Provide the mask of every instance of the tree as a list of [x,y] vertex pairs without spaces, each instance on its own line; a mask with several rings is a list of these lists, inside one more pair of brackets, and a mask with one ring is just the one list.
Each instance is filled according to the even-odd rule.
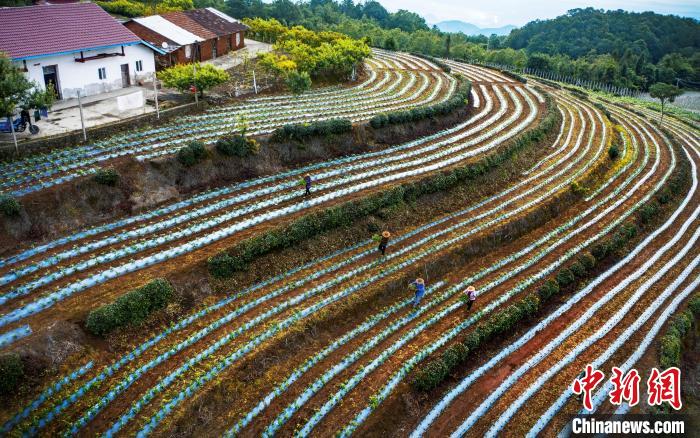
[[[8,117],[11,119],[15,112],[18,108],[29,110],[35,108],[50,108],[55,98],[53,91],[43,90],[34,82],[30,81],[12,62],[9,58],[0,53],[0,117]],[[16,137],[13,132],[13,138],[16,150],[18,147]]]
[[164,70],[158,73],[158,78],[163,81],[164,86],[176,89],[184,93],[194,85],[202,97],[205,91],[223,83],[229,80],[230,76],[226,71],[211,64],[200,64],[198,63],[193,66],[192,64],[180,64]]
[[664,83],[656,83],[650,87],[650,95],[651,97],[659,99],[661,104],[661,124],[663,121],[665,101],[674,102],[676,97],[680,96],[683,92],[676,86]]
[[311,88],[312,82],[310,76],[307,72],[299,72],[295,70],[289,73],[285,81],[286,85],[293,94],[297,95],[301,94]]

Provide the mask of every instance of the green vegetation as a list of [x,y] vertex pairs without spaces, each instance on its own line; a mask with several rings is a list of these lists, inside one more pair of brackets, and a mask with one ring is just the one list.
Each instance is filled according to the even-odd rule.
[[9,195],[0,195],[0,211],[4,216],[9,217],[15,217],[20,215],[21,209],[21,205],[17,199]]
[[141,1],[137,0],[113,0],[109,1],[96,1],[94,2],[111,14],[132,18],[141,16],[193,9],[195,5],[192,0],[165,0],[153,2],[145,0]]
[[24,369],[22,361],[18,354],[14,353],[0,355],[0,394],[9,394],[17,388],[21,382],[24,375]]
[[[315,31],[336,31],[384,49],[419,53],[436,57],[448,57],[551,71],[557,74],[629,88],[646,89],[655,82],[700,82],[700,27],[694,19],[661,15],[650,12],[636,13],[597,10],[592,8],[571,10],[566,14],[551,20],[538,20],[512,32],[508,37],[467,36],[463,34],[444,33],[428,26],[424,19],[414,13],[403,10],[391,13],[375,0],[364,2],[320,0],[293,2],[289,0],[275,0],[267,4],[260,0],[227,0],[227,11],[237,17],[273,18],[289,26],[300,25]],[[260,35],[263,40],[272,41]]]
[[250,262],[273,251],[284,249],[326,231],[350,224],[356,220],[390,207],[395,207],[405,203],[411,204],[420,196],[447,190],[467,181],[472,181],[497,167],[527,146],[541,142],[558,124],[560,117],[553,102],[547,97],[547,112],[545,117],[537,127],[528,131],[501,148],[498,152],[474,163],[426,177],[416,182],[402,184],[368,197],[338,205],[321,211],[303,216],[285,227],[280,227],[239,243],[229,251],[225,251],[209,259],[208,263],[209,273],[218,278],[226,278],[247,267]]
[[275,19],[266,20],[258,18],[245,20],[250,29],[248,33],[252,38],[273,42],[274,51],[258,55],[259,63],[263,68],[277,76],[294,94],[299,94],[310,88],[312,79],[318,79],[335,81],[348,79],[366,57],[370,57],[370,49],[364,41],[353,39],[341,33],[327,31],[315,32],[302,26],[286,27]]
[[230,78],[229,74],[224,70],[211,64],[204,64],[197,63],[193,64],[179,64],[158,72],[158,78],[162,81],[164,86],[177,89],[181,92],[189,91],[192,85],[194,84],[200,96],[203,96],[205,91],[228,81]]
[[466,107],[468,104],[468,99],[471,88],[471,81],[462,81],[456,92],[450,99],[445,102],[426,107],[420,107],[402,111],[396,111],[388,113],[376,115],[370,119],[370,127],[377,129],[394,124],[414,122],[442,115],[446,115],[457,109]]
[[223,155],[228,156],[233,156],[241,158],[256,154],[259,150],[259,145],[256,140],[247,138],[243,135],[236,134],[228,137],[223,137],[218,140],[215,145],[217,151]]
[[695,325],[700,317],[700,295],[695,295],[690,301],[687,309],[673,318],[665,335],[660,339],[659,346],[659,363],[662,368],[679,367],[681,362],[683,342],[683,338],[689,333],[691,328]]
[[662,83],[658,83],[653,85],[649,88],[650,96],[659,100],[661,105],[661,121],[663,121],[664,109],[665,104],[668,100],[668,102],[673,103],[676,97],[680,96],[682,92],[678,87],[668,84]]
[[186,146],[178,150],[177,157],[178,161],[186,167],[190,167],[200,162],[206,157],[207,153],[203,143],[199,141],[192,141]]
[[116,169],[112,168],[107,168],[103,169],[100,169],[96,171],[93,177],[94,181],[101,185],[112,186],[116,186],[119,180],[120,176]]
[[120,297],[114,302],[91,311],[87,318],[86,327],[91,333],[103,337],[119,327],[139,324],[155,311],[165,307],[173,296],[173,288],[165,279],[157,279]]
[[347,119],[332,119],[328,120],[300,124],[288,125],[278,128],[272,133],[272,138],[277,141],[284,141],[289,140],[296,141],[300,141],[310,137],[320,136],[322,137],[349,132],[352,130],[352,122]]

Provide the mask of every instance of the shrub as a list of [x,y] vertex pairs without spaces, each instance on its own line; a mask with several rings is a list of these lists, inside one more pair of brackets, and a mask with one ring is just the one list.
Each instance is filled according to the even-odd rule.
[[584,252],[579,256],[578,261],[584,266],[586,270],[590,270],[595,267],[596,263],[596,258],[589,252]]
[[379,114],[371,118],[369,123],[372,128],[377,129],[393,124],[413,122],[433,117],[439,115],[445,115],[449,114],[455,110],[467,106],[469,95],[471,91],[471,82],[463,80],[460,84],[456,93],[448,101],[438,104],[426,107],[421,107],[403,111],[396,111],[385,114]]
[[288,125],[278,128],[272,133],[272,138],[277,141],[285,141],[287,140],[300,141],[310,137],[318,136],[325,137],[344,133],[352,131],[352,122],[347,119],[331,119],[312,123]]
[[561,287],[565,287],[571,284],[575,281],[575,277],[571,270],[567,268],[562,268],[558,273],[556,278],[558,283]]
[[10,353],[0,356],[0,393],[4,394],[8,394],[15,390],[19,385],[24,375],[24,369],[22,361],[17,353]]
[[656,201],[651,201],[642,207],[639,212],[639,219],[642,224],[646,224],[650,222],[654,219],[657,214],[659,210],[659,205]]
[[119,180],[120,176],[116,169],[112,168],[108,168],[106,169],[99,169],[94,175],[94,181],[102,185],[111,186],[115,186]]
[[695,316],[700,316],[700,295],[696,295],[689,303],[688,307]]
[[13,197],[9,195],[0,195],[0,211],[2,211],[2,214],[8,217],[15,217],[20,215],[21,209],[21,204]]
[[203,143],[198,141],[193,141],[184,147],[178,150],[177,157],[178,161],[186,167],[190,167],[196,164],[202,160],[206,157],[206,151],[205,147]]
[[554,295],[558,293],[560,289],[558,284],[555,280],[549,279],[538,289],[537,293],[541,300],[545,301],[550,298]]
[[618,146],[614,144],[613,143],[608,150],[608,155],[610,159],[614,161],[615,160],[620,156],[620,151]]
[[676,366],[680,363],[681,353],[681,339],[677,336],[671,334],[667,334],[660,339],[660,365],[665,368]]
[[305,72],[299,72],[295,70],[288,73],[285,79],[285,83],[288,88],[293,94],[298,95],[303,93],[311,88],[312,82],[309,73]]
[[238,260],[230,256],[228,253],[223,252],[208,258],[208,268],[211,275],[217,279],[230,278],[235,272],[241,268],[238,264]]
[[234,156],[242,158],[252,155],[257,154],[259,150],[259,144],[253,139],[249,139],[241,135],[234,135],[229,137],[223,137],[216,141],[215,146],[218,152],[226,156]]
[[427,391],[437,386],[448,374],[448,370],[445,364],[442,360],[438,359],[430,362],[420,369],[413,381],[414,387],[419,390]]
[[585,276],[587,271],[585,267],[581,262],[577,261],[576,261],[569,266],[569,268],[574,275],[575,276],[581,278]]
[[120,15],[126,17],[137,17],[147,15],[148,12],[146,6],[142,3],[134,1],[124,0],[114,0],[110,1],[96,1],[95,3],[108,12],[112,14]]
[[116,329],[123,326],[140,324],[149,315],[153,312],[166,306],[173,296],[173,288],[165,279],[157,279],[137,289],[133,290],[118,298],[112,303],[105,305],[90,312],[86,322],[87,329],[92,333],[99,336],[104,336]]
[[165,87],[174,88],[182,92],[188,92],[194,83],[200,95],[203,95],[205,91],[226,82],[230,79],[230,75],[224,70],[211,64],[202,64],[196,63],[193,69],[193,64],[179,64],[160,71],[157,76],[162,80]]

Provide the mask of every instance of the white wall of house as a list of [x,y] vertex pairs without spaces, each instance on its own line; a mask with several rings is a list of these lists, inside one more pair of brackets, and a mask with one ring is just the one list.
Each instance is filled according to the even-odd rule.
[[[44,67],[53,65],[57,66],[58,84],[61,91],[61,99],[77,98],[77,91],[81,89],[81,96],[87,96],[112,91],[123,87],[121,64],[128,64],[130,85],[135,85],[139,81],[150,80],[155,69],[154,52],[143,44],[129,46],[124,46],[124,56],[113,56],[77,62],[75,60],[81,57],[80,53],[75,53],[60,55],[54,55],[26,60],[27,75],[29,79],[34,81],[43,89],[45,88]],[[92,51],[84,51],[82,55],[86,58],[105,53],[121,53],[121,46],[107,49]],[[105,76],[101,79],[99,71],[103,67]],[[137,61],[141,61],[141,70],[137,72]],[[17,64],[21,69],[25,66],[20,60]]]

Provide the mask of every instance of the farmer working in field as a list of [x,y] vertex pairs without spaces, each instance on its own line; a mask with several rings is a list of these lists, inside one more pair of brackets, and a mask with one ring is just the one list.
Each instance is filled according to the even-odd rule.
[[425,293],[425,283],[422,278],[418,278],[409,284],[415,287],[415,295],[414,299],[413,304],[414,309],[419,307],[421,299],[422,299]]
[[476,291],[474,287],[470,286],[466,289],[465,293],[465,297],[467,301],[467,309],[470,310],[476,299]]
[[312,181],[311,176],[308,174],[307,173],[304,177],[305,188],[305,192],[304,196],[306,196],[310,194],[311,187]]
[[388,243],[389,239],[391,236],[390,232],[386,231],[385,230],[382,234],[380,242],[378,248],[382,255],[385,255],[385,253]]

